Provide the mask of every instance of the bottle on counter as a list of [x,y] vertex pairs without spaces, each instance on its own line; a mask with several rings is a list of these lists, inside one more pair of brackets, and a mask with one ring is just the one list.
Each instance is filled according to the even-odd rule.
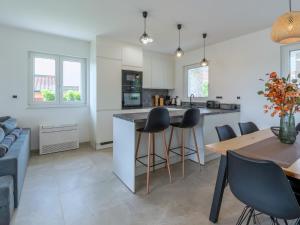
[[164,97],[162,95],[159,99],[159,106],[164,106]]
[[181,106],[181,100],[177,95],[176,97],[176,104],[177,106]]

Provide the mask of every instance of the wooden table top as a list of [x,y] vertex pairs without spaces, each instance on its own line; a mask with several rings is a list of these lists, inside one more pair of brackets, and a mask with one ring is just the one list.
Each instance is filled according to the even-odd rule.
[[[300,179],[300,140],[293,145],[285,144],[280,143],[278,139],[274,135],[270,129],[265,129],[249,134],[241,136],[225,141],[206,145],[207,149],[214,152],[225,155],[228,150],[238,151],[242,154],[251,157],[259,159],[265,159],[273,161],[279,165],[287,175],[295,178]],[[273,146],[271,149],[267,149],[267,145]],[[281,160],[279,157],[286,158]],[[272,152],[272,148],[274,148],[274,152]],[[260,150],[259,147],[263,147]],[[273,147],[276,146],[276,148]]]

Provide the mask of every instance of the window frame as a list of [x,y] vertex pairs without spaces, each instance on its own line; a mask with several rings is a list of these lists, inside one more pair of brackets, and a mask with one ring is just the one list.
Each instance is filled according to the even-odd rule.
[[[44,53],[34,52],[29,52],[29,90],[28,99],[29,99],[28,103],[29,107],[35,108],[54,107],[66,107],[71,106],[69,107],[80,106],[86,106],[87,98],[86,99],[87,93],[87,59],[85,58],[74,57],[61,55]],[[49,59],[55,59],[55,86],[56,84],[55,91],[55,101],[51,102],[34,102],[34,86],[35,66],[34,61],[35,57]],[[81,84],[82,88],[81,97],[81,101],[67,102],[63,100],[63,61],[77,62],[81,62]]]
[[[201,63],[196,63],[192,64],[183,66],[184,82],[183,81],[184,86],[183,91],[184,89],[184,99],[187,99],[191,96],[188,96],[188,72],[190,69],[194,69],[196,68],[203,67],[199,64]],[[210,89],[209,66],[207,66],[208,68],[208,95],[204,97],[195,97],[195,99],[207,99],[209,97]]]
[[281,63],[281,68],[280,70],[281,74],[279,75],[286,77],[291,72],[290,70],[291,66],[290,63],[291,52],[294,51],[300,50],[300,43],[296,43],[294,44],[284,45],[280,47]]

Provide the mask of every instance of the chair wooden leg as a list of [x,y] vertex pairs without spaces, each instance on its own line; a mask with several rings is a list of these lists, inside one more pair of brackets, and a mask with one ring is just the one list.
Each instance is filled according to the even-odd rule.
[[194,140],[196,151],[197,158],[200,165],[202,165],[200,163],[199,150],[198,146],[195,132],[195,128],[192,128],[192,129]]
[[135,158],[137,159],[139,157],[138,154],[140,145],[141,137],[142,133],[140,132],[138,132],[138,139],[137,143],[136,150]]
[[163,136],[164,147],[164,151],[165,155],[164,153],[166,159],[168,172],[169,174],[169,179],[171,184],[172,180],[170,168],[169,156],[167,147],[166,136],[166,131],[164,130],[162,134]]
[[184,179],[185,169],[185,161],[184,163],[185,159],[185,153],[184,138],[184,130],[182,127],[181,131],[182,129],[181,136],[181,152],[182,168],[182,176]]
[[151,161],[150,163],[151,153],[151,135],[149,132],[148,137],[148,156],[147,171],[147,193],[151,192],[150,191],[149,187],[150,179],[150,165]]
[[153,167],[152,171],[155,172],[155,133],[153,133],[152,136],[152,163]]

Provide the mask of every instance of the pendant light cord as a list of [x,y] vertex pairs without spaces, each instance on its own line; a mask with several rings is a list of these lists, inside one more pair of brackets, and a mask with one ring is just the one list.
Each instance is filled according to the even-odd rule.
[[206,47],[205,44],[206,46],[205,41],[205,37],[204,40],[204,60],[205,58],[205,52],[206,54],[205,47]]
[[291,0],[289,0],[289,10],[291,13],[292,9],[292,4]]
[[180,29],[179,32],[179,48],[181,45],[181,38]]
[[144,33],[146,33],[146,18],[144,18]]

